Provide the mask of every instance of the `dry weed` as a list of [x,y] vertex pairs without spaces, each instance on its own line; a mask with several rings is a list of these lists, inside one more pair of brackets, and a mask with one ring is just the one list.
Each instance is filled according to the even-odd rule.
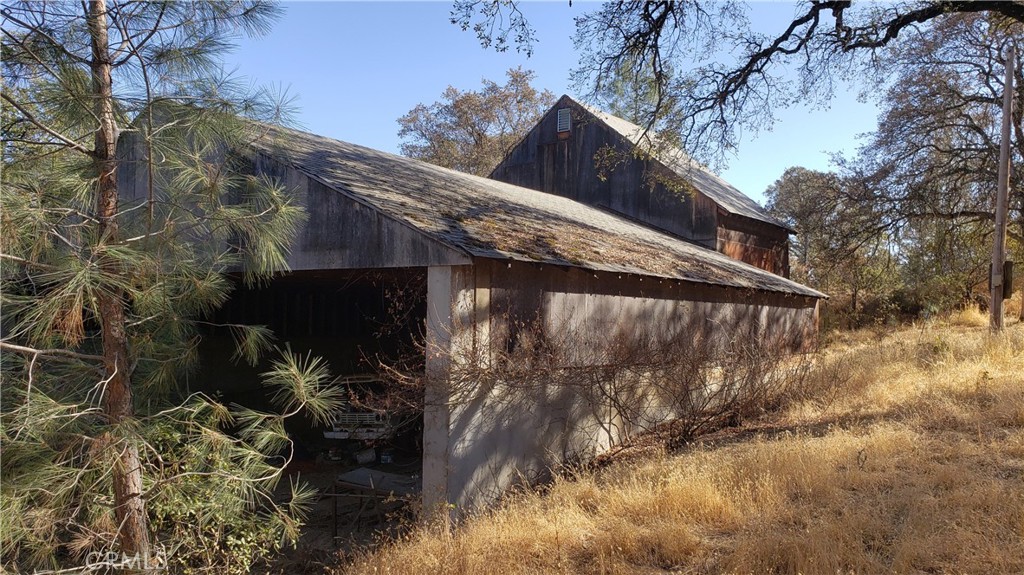
[[[1004,310],[1007,316],[1011,318],[1021,318],[1022,308],[1022,304],[1024,304],[1024,287],[1014,292],[1010,299],[1006,300]],[[1022,280],[1018,279],[1017,281],[1019,284]]]
[[[854,334],[836,338],[811,373],[829,393],[803,399],[746,440],[698,443],[679,453],[662,455],[559,479],[543,494],[527,492],[497,510],[469,519],[453,531],[425,528],[363,556],[345,570],[352,573],[470,574],[485,573],[822,573],[1024,573],[1024,324],[1013,324],[1004,337],[994,337],[961,316],[945,324],[905,329],[885,336]],[[841,387],[826,385],[839,377]]]
[[950,315],[949,320],[950,325],[968,327],[984,327],[989,325],[989,314],[983,311],[976,305],[970,305]]

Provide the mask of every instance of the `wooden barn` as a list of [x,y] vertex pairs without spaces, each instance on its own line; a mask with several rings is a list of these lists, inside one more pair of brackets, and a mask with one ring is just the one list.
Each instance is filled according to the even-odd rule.
[[[490,178],[562,196],[612,211],[782,276],[789,277],[788,237],[793,230],[768,214],[753,200],[688,157],[682,150],[668,145],[651,145],[642,128],[625,120],[593,109],[563,95],[540,121],[492,172]],[[643,161],[634,153],[639,149],[652,157]]]
[[[652,196],[631,203],[606,197],[613,211],[554,194],[469,175],[352,144],[285,128],[266,128],[270,133],[247,153],[254,171],[276,177],[305,206],[309,217],[291,249],[290,271],[268,285],[251,289],[239,288],[221,312],[227,320],[267,324],[295,350],[309,350],[328,359],[336,375],[358,375],[399,347],[419,353],[418,361],[406,362],[422,376],[422,484],[425,509],[452,504],[463,510],[491,500],[512,482],[562,460],[609,447],[623,432],[620,414],[582,387],[557,386],[544,379],[516,387],[531,363],[547,358],[544,370],[583,370],[632,361],[619,351],[632,344],[650,347],[652,341],[691,341],[747,333],[794,348],[815,340],[821,293],[679,236],[714,233],[732,214],[698,222],[693,219],[667,233],[636,221],[667,210],[651,210]],[[237,366],[219,370],[209,364],[224,355],[216,349],[207,352],[207,378],[216,373],[216,384],[239,393],[258,388],[256,373]],[[128,164],[120,174],[127,201],[144,196],[145,163]],[[680,211],[702,200],[670,198]],[[404,299],[398,321],[394,319],[394,301]],[[421,332],[423,345],[407,345]],[[209,346],[228,345],[211,336]],[[398,332],[381,328],[397,321]],[[766,222],[743,215],[734,216],[762,224]],[[558,344],[572,348],[555,354]]]

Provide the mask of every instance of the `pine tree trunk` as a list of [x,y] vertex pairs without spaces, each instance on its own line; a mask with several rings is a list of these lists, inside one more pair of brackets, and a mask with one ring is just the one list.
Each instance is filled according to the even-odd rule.
[[[116,242],[118,232],[117,216],[118,198],[116,146],[118,134],[114,116],[110,53],[107,30],[107,14],[105,0],[89,0],[89,27],[92,50],[91,69],[95,112],[100,121],[94,140],[95,165],[97,172],[97,218],[99,222],[100,245]],[[103,408],[110,425],[123,424],[134,417],[126,327],[124,294],[110,288],[98,290],[99,320],[101,324],[102,348],[107,381]],[[142,495],[142,472],[137,445],[130,441],[124,444],[116,441],[112,447],[118,451],[112,472],[115,512],[118,528],[118,540],[123,554],[148,557],[150,548],[147,516]],[[100,264],[105,274],[117,275],[120,271],[115,262],[105,260]]]

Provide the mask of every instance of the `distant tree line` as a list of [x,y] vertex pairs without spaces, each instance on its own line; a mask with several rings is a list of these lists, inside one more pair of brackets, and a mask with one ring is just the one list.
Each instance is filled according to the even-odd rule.
[[[803,280],[840,295],[847,307],[842,315],[853,325],[887,313],[917,314],[987,303],[986,290],[991,258],[1005,47],[1024,48],[1024,29],[1020,23],[984,13],[953,14],[926,26],[905,31],[903,40],[877,55],[895,72],[880,87],[882,110],[877,131],[871,134],[856,157],[838,159],[836,173],[821,173],[798,168],[788,170],[766,193],[771,211],[797,228],[795,267]],[[1009,246],[1017,261],[1024,261],[1024,176],[1018,169],[1011,180]],[[1021,107],[1018,103],[1013,116],[1012,164],[1021,167],[1024,154]],[[1019,62],[1015,70],[1017,102],[1024,101],[1020,78],[1024,72]]]

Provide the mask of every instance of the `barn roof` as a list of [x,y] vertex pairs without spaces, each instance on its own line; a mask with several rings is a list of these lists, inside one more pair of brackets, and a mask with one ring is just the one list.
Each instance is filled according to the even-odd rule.
[[[770,215],[752,199],[688,156],[684,151],[674,146],[660,144],[653,146],[652,153],[655,159],[676,174],[688,181],[699,191],[717,204],[728,213],[743,216],[774,225],[795,232],[791,227]],[[573,104],[586,111],[632,145],[637,146],[644,140],[650,141],[650,137],[642,127],[623,119],[606,113],[576,101],[565,94],[555,106],[562,107],[568,103]]]
[[566,198],[442,168],[435,165],[304,132],[278,127],[266,127],[269,136],[253,144],[259,152],[287,163],[316,181],[450,246],[476,257],[510,259],[675,279],[691,282],[821,297],[821,293],[800,284],[606,212]]

